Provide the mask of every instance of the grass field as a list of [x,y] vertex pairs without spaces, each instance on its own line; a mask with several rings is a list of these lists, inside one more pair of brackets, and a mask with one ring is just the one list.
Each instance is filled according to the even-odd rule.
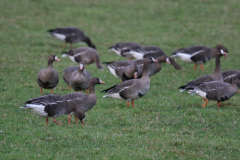
[[[40,96],[39,87],[36,80],[38,72],[43,68],[47,67],[47,59],[49,54],[56,54],[62,62],[56,62],[52,65],[59,73],[61,79],[54,93],[60,95],[69,93],[67,86],[61,77],[64,69],[68,66],[75,65],[69,58],[62,58],[61,53],[69,49],[69,43],[64,50],[61,42],[47,35],[46,30],[58,27],[73,26],[80,28],[89,36],[97,47],[102,62],[124,60],[124,58],[108,52],[107,48],[116,43],[130,41],[137,42],[145,46],[151,45],[158,46],[169,55],[178,48],[196,45],[205,45],[213,47],[217,44],[222,44],[227,47],[229,52],[228,59],[221,58],[221,70],[239,69],[240,32],[239,27],[239,20],[240,0],[221,0],[211,1],[207,0],[193,1],[188,0],[180,1],[168,0],[129,0],[115,1],[107,0],[103,1],[97,0],[73,0],[69,1],[39,0],[6,1],[0,1],[0,25],[1,29],[0,44],[1,51],[0,64],[0,159],[240,159],[240,113],[239,94],[223,104],[218,110],[216,102],[209,102],[206,108],[202,107],[203,103],[200,97],[191,96],[186,93],[180,93],[177,88],[185,83],[202,75],[212,73],[215,65],[213,60],[204,64],[205,72],[198,68],[194,71],[194,64],[188,64],[178,60],[183,70],[175,70],[171,65],[163,64],[162,71],[151,78],[151,86],[149,92],[142,98],[135,101],[135,109],[126,107],[126,102],[113,99],[103,99],[100,91],[120,82],[120,80],[112,76],[107,68],[102,71],[96,69],[95,63],[85,67],[93,76],[100,77],[106,84],[96,86],[98,101],[95,107],[86,114],[85,125],[75,124],[73,118],[71,125],[67,124],[67,115],[56,118],[62,125],[57,125],[51,121],[47,128],[45,119],[33,114],[30,110],[20,110],[21,103],[31,98]],[[73,47],[82,47],[87,45],[79,43]],[[49,94],[51,90],[44,90],[43,94]]]

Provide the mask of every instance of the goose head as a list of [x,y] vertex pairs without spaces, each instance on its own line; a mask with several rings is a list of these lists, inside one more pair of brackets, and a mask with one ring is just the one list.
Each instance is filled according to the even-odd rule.
[[227,58],[228,51],[227,48],[222,45],[217,45],[217,47],[216,45],[214,49],[217,51],[217,56],[224,56],[226,60]]

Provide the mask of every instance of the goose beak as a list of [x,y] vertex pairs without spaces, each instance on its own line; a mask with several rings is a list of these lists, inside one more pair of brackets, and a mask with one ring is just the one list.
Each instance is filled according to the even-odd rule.
[[134,78],[137,79],[137,72],[134,72]]
[[56,56],[55,61],[60,61],[60,58],[59,60]]
[[81,122],[84,126],[84,120],[83,120]]
[[100,84],[105,84],[105,82],[104,82],[101,80],[100,79]]
[[227,54],[229,53],[224,52],[223,54],[225,58],[226,60],[227,58]]
[[152,58],[154,63],[158,63],[158,61],[156,59]]
[[171,64],[171,61],[170,63],[169,58],[166,58],[166,62],[170,64]]

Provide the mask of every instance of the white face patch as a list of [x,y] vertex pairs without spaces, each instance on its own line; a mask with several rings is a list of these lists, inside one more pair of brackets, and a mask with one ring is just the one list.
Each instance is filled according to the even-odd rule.
[[219,50],[221,51],[221,55],[222,54],[225,52],[223,50]]
[[170,64],[169,58],[166,58],[166,62]]
[[82,70],[84,66],[82,65],[84,64],[80,64],[80,70]]

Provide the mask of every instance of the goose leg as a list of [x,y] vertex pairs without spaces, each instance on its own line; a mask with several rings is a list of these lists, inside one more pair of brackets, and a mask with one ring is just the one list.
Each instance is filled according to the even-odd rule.
[[76,90],[75,92],[77,92]]
[[53,88],[51,91],[51,94],[53,94]]
[[197,64],[195,64],[194,69],[195,71],[197,67]]
[[75,114],[76,123],[78,123],[78,118]]
[[63,47],[64,49],[66,45],[66,41],[63,45]]
[[131,101],[133,110],[134,108],[134,101],[132,100]]
[[216,102],[218,103],[218,108],[220,108],[220,102]]
[[200,66],[202,70],[203,72],[204,70],[203,65],[201,63]]
[[127,107],[129,107],[129,102],[127,102]]
[[205,101],[205,98],[202,98],[202,101]]
[[68,123],[70,126],[71,115],[69,115],[68,118]]
[[88,90],[87,88],[87,93],[86,94],[88,95],[89,88]]
[[240,91],[237,91],[237,93],[240,93]]
[[46,123],[48,126],[48,118],[46,118]]
[[70,92],[71,88],[68,84],[68,86]]
[[55,120],[55,118],[53,118],[53,122],[54,122],[59,125],[62,125],[60,123]]
[[42,88],[40,88],[40,93],[42,96]]
[[71,42],[71,49],[73,49],[73,44]]
[[207,99],[204,105],[202,106],[205,108],[209,100]]

